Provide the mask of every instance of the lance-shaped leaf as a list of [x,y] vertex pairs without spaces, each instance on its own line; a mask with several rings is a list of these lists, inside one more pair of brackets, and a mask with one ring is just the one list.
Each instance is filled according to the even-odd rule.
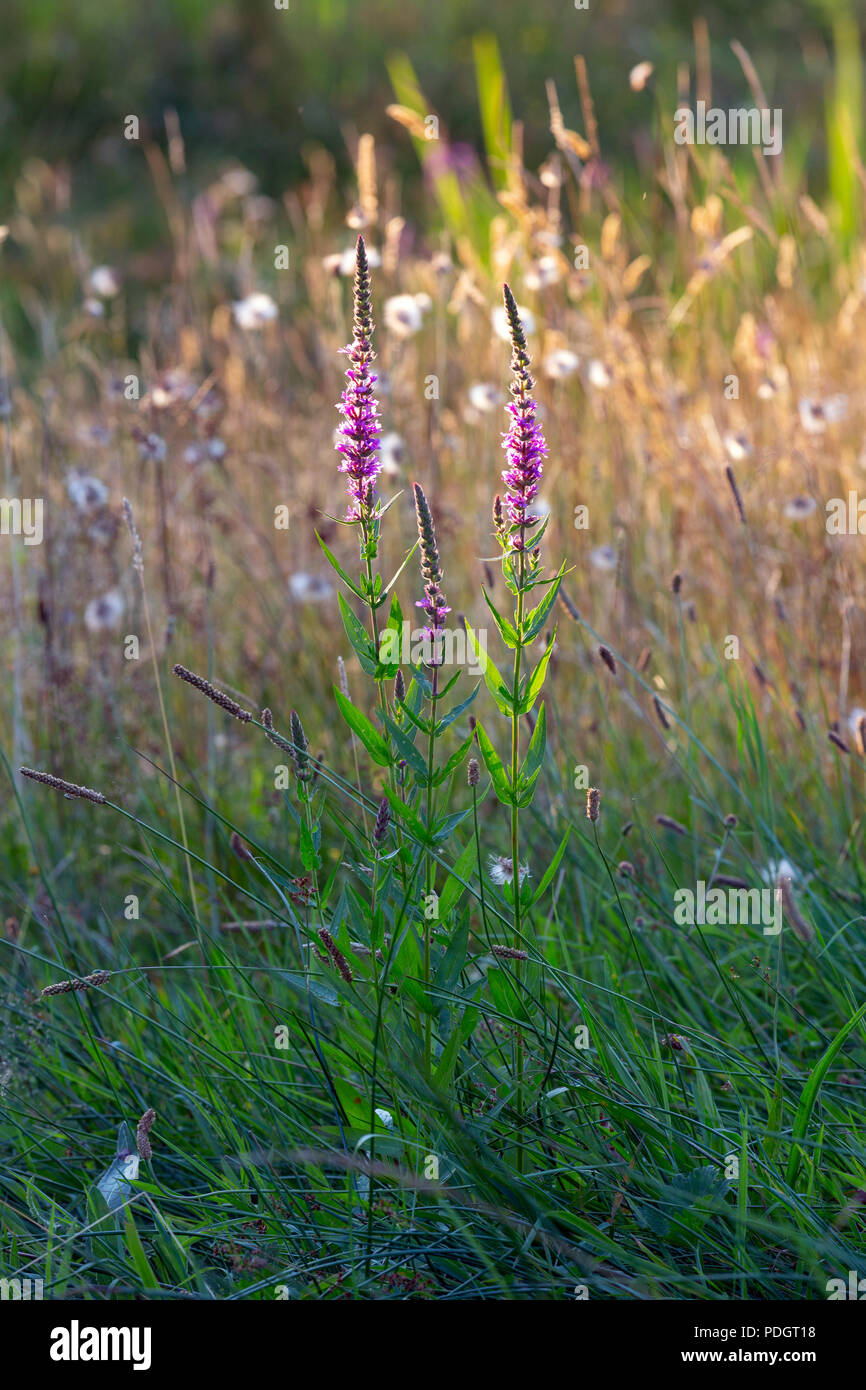
[[377,668],[377,654],[372,642],[365,629],[342,595],[338,593],[338,602],[347,637],[358,658],[363,670],[368,674],[374,674]]
[[437,843],[447,841],[453,832],[468,816],[472,814],[473,809],[471,806],[462,811],[447,814],[435,824],[432,842]]
[[519,713],[524,714],[531,710],[535,701],[543,686],[549,661],[554,647],[556,633],[554,629],[550,642],[535,668],[522,687],[519,702]]
[[520,645],[518,634],[513,626],[497,609],[482,585],[482,594],[493,616],[503,640],[508,647],[514,649]]
[[426,786],[428,775],[427,764],[422,754],[415,746],[411,738],[390,718],[386,716],[386,725],[395,749],[400,758],[404,759],[412,769],[419,782]]
[[517,792],[519,808],[525,808],[532,802],[534,787],[542,767],[546,745],[546,707],[542,703],[527,753],[526,758],[520,770]]
[[[393,588],[406,565],[414,554],[419,543],[417,540],[412,548],[408,553],[404,560],[389,582],[385,587],[383,593],[386,594]],[[389,502],[388,506],[392,505]],[[387,507],[383,511],[382,515]]]
[[514,711],[514,702],[511,690],[485,649],[479,643],[471,626],[467,623],[466,630],[473,652],[486,684],[498,707],[503,714],[510,718]]
[[478,724],[475,731],[478,739],[479,747],[487,769],[492,781],[495,793],[500,801],[507,805],[513,804],[513,799],[510,779],[502,761],[482,726]]
[[474,734],[471,732],[460,746],[449,758],[442,768],[435,773],[433,781],[434,786],[438,786],[448,778],[461,764],[468,753],[474,739]]
[[455,721],[474,702],[481,685],[476,685],[470,695],[465,699],[454,706],[437,722],[436,729],[436,735],[437,737]]
[[439,895],[439,913],[441,921],[445,921],[469,883],[476,860],[476,847],[474,838],[470,838],[454,865]]
[[350,591],[354,593],[359,599],[366,601],[364,595],[343,569],[330,549],[322,539],[318,532],[315,532],[319,544],[329,563],[342,581]]
[[541,602],[527,614],[524,623],[523,638],[524,644],[533,641],[541,632],[554,605],[561,585],[563,570],[552,582],[548,590]]
[[389,747],[383,735],[379,732],[366,715],[356,707],[336,686],[334,691],[337,702],[343,716],[349,726],[358,737],[370,755],[377,764],[386,767],[390,766],[391,758]]
[[407,828],[412,838],[419,844],[429,845],[430,841],[425,825],[417,814],[398,796],[385,787],[383,790],[388,801],[395,819]]
[[546,891],[555,876],[563,857],[571,832],[572,827],[568,826],[558,847],[550,863],[544,873],[534,893],[532,900],[533,904],[537,903]]

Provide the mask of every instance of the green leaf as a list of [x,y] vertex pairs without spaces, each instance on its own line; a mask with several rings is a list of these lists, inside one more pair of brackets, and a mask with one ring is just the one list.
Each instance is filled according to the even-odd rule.
[[432,838],[434,843],[445,841],[449,838],[455,828],[473,812],[471,806],[462,811],[448,814],[440,821],[436,823]]
[[548,665],[555,641],[555,628],[549,643],[544,653],[528,679],[521,693],[519,704],[519,713],[524,714],[530,711],[543,686]]
[[534,788],[542,767],[546,745],[546,720],[545,705],[542,703],[524,763],[519,774],[517,790],[517,808],[526,808],[532,803]]
[[476,862],[476,849],[474,837],[470,839],[458,857],[439,895],[439,914],[441,920],[445,920],[464,892]]
[[437,737],[453,723],[473,702],[477,695],[481,685],[476,685],[470,695],[465,699],[454,706],[437,722],[436,729],[436,735]]
[[341,1007],[341,1001],[338,993],[329,983],[317,977],[298,971],[277,971],[278,977],[302,993],[309,992],[318,1002],[335,1007]]
[[314,871],[322,866],[314,839],[305,820],[302,820],[300,825],[301,839],[301,856],[303,867],[308,871]]
[[[486,979],[494,1005],[501,1017],[502,1021],[517,1020],[523,1022],[528,1021],[529,1016],[515,985],[509,978],[504,969],[498,965],[488,969]],[[511,961],[512,966],[516,963]]]
[[400,797],[393,793],[386,787],[384,791],[395,817],[407,826],[415,840],[422,844],[426,845],[430,843],[426,827],[416,814]]
[[374,761],[381,766],[387,767],[391,766],[391,754],[384,736],[377,730],[368,717],[359,710],[336,686],[334,691],[337,702],[343,716],[349,726],[358,737]]
[[[469,912],[463,914],[463,919],[452,934],[435,978],[436,989],[448,994],[454,989],[464,965],[467,953],[469,932]],[[441,898],[440,900],[440,916],[441,914]]]
[[487,593],[486,589],[482,585],[482,594],[494,618],[501,636],[506,645],[510,648],[515,649],[520,645],[520,640],[514,627],[504,616],[500,614]]
[[434,1075],[434,1084],[442,1089],[448,1083],[457,1061],[462,1040],[460,1029],[455,1026],[440,1056]]
[[447,761],[434,775],[433,782],[434,786],[438,786],[454,773],[467,755],[474,740],[474,733],[470,732],[466,739]]
[[501,712],[510,718],[514,712],[514,703],[512,692],[486,651],[480,645],[471,626],[467,623],[466,630],[475,656],[488,688]]
[[533,641],[541,632],[554,605],[558,594],[562,579],[562,572],[552,583],[542,602],[526,616],[523,634],[524,643]]
[[333,553],[322,539],[318,532],[315,532],[316,536],[321,548],[330,564],[345,585],[362,601],[366,601],[363,593],[349,577],[340,565]]
[[848,1021],[838,1033],[815,1066],[803,1089],[792,1127],[792,1143],[786,1173],[786,1181],[789,1187],[794,1186],[801,1160],[800,1142],[805,1139],[811,1115],[824,1079],[832,1063],[850,1034],[866,1017],[866,1003]]
[[[420,542],[416,541],[412,548],[408,553],[400,566],[384,589],[384,593],[387,594],[395,584],[406,565],[411,558]],[[393,502],[397,498],[393,498],[383,510],[382,515]],[[397,496],[402,495],[398,493]]]
[[490,176],[498,188],[508,188],[512,134],[512,119],[506,80],[497,39],[491,32],[476,35],[473,45],[479,104]]
[[377,654],[372,642],[365,629],[342,595],[338,593],[338,602],[347,637],[358,658],[363,670],[368,674],[374,674],[377,667]]
[[420,750],[416,748],[410,737],[391,718],[386,716],[386,725],[396,752],[399,756],[405,760],[412,769],[417,779],[422,785],[426,786],[428,778],[428,770],[426,762]]
[[480,1011],[476,1006],[469,1006],[464,1011],[459,1023],[454,1027],[447,1043],[441,1054],[434,1077],[435,1084],[441,1088],[449,1081],[460,1052],[460,1047],[468,1041],[477,1025]]
[[377,656],[377,668],[373,674],[377,680],[393,677],[401,665],[402,657],[402,635],[403,615],[397,596],[393,595],[388,618],[384,627],[380,632]]
[[418,981],[410,977],[405,977],[402,981],[402,988],[423,1012],[434,1017],[440,1012],[442,1006],[441,1001],[430,996]]
[[403,618],[402,609],[396,594],[393,594],[386,627],[395,631],[400,632],[402,628]]
[[141,1242],[131,1211],[127,1209],[125,1213],[124,1228],[124,1235],[131,1259],[137,1273],[144,1287],[154,1289],[159,1288],[159,1281],[148,1260]]
[[498,799],[504,804],[513,805],[513,797],[510,779],[503,763],[482,726],[478,724],[475,731],[478,739],[479,747]]
[[521,778],[534,781],[542,765],[546,746],[546,707],[542,702],[525,760],[521,768]]
[[558,869],[564,854],[571,832],[572,827],[568,826],[550,864],[549,864],[542,877],[532,899],[533,905],[539,901],[553,879]]

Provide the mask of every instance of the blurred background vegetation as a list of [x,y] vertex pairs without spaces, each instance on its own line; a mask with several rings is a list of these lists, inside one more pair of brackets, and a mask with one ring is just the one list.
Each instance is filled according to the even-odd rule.
[[[324,144],[348,171],[347,140],[355,129],[393,136],[384,108],[393,97],[387,62],[397,52],[408,55],[424,92],[446,123],[450,140],[481,145],[473,41],[480,32],[497,37],[515,108],[525,123],[527,163],[532,167],[549,146],[545,79],[572,90],[575,52],[587,58],[607,158],[616,163],[633,161],[646,106],[623,79],[631,65],[643,59],[655,64],[657,83],[675,97],[678,66],[692,61],[696,6],[689,0],[591,0],[586,11],[566,0],[441,0],[425,5],[393,0],[289,0],[285,11],[266,0],[214,4],[207,0],[148,0],[140,5],[103,0],[5,0],[0,55],[0,107],[4,136],[0,153],[0,185],[4,199],[26,160],[66,161],[77,176],[79,210],[100,210],[139,186],[137,232],[147,238],[150,192],[140,187],[140,161],[122,140],[122,117],[137,114],[144,130],[161,136],[165,110],[177,111],[193,177],[206,177],[227,158],[244,162],[274,195],[302,177],[306,148]],[[770,100],[805,124],[821,125],[834,77],[834,43],[864,8],[854,0],[719,0],[699,6],[713,45],[714,100],[743,102],[747,94],[740,65],[728,45],[736,37],[750,51]],[[393,141],[399,173],[414,177],[418,170],[407,141]]]

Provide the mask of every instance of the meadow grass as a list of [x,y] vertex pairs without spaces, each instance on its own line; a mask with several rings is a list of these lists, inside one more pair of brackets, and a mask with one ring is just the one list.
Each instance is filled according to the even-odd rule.
[[[311,153],[309,180],[268,212],[233,171],[196,203],[155,145],[148,156],[172,234],[173,277],[162,295],[135,309],[133,291],[78,297],[75,245],[50,168],[28,168],[9,231],[40,288],[18,306],[43,351],[19,372],[5,417],[7,492],[47,499],[44,544],[16,550],[13,600],[1,615],[11,681],[3,728],[8,799],[0,851],[4,911],[0,1118],[3,1275],[44,1277],[47,1296],[94,1299],[815,1299],[864,1261],[862,798],[865,772],[859,535],[828,530],[825,503],[858,487],[865,401],[857,352],[866,291],[853,202],[821,209],[808,195],[802,142],[789,162],[730,162],[722,150],[674,147],[671,94],[647,92],[657,129],[644,197],[628,197],[604,165],[587,73],[578,63],[574,95],[549,90],[551,154],[541,170],[526,171],[495,51],[478,47],[489,178],[423,148],[423,97],[408,62],[394,59],[395,121],[414,138],[432,191],[431,227],[409,230],[372,140],[357,142],[357,187],[339,190],[327,155]],[[768,888],[785,921],[777,935],[755,921],[678,922],[675,895],[702,882],[736,892]],[[427,653],[394,660],[381,641],[406,623],[426,631]],[[440,665],[435,642],[462,637],[466,662]],[[35,787],[22,764],[67,784]]]

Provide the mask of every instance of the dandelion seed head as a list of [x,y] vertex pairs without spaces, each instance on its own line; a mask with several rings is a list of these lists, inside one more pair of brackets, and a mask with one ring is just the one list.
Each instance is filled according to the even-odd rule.
[[111,590],[105,594],[91,600],[84,610],[84,623],[88,630],[94,633],[116,629],[120,623],[125,610],[124,599],[118,590]]
[[167,448],[165,441],[160,435],[155,432],[151,432],[138,438],[139,453],[143,459],[160,462],[166,458]]
[[598,390],[605,390],[609,388],[613,381],[612,373],[605,363],[599,359],[592,359],[588,366],[587,376],[590,384]]
[[423,311],[414,295],[402,294],[386,299],[383,308],[383,322],[387,331],[396,338],[405,339],[415,335],[423,325]]
[[271,296],[263,292],[255,292],[232,304],[232,312],[235,323],[244,332],[260,331],[277,318],[278,314],[277,306]]
[[89,294],[102,299],[109,299],[115,297],[120,292],[120,281],[117,271],[108,265],[102,265],[94,268],[88,276],[87,287]]
[[386,476],[396,477],[401,474],[406,451],[405,440],[397,433],[392,431],[382,435],[379,443],[380,451],[380,459],[382,471]]
[[468,401],[472,408],[482,414],[491,413],[503,402],[504,398],[500,390],[494,385],[490,383],[479,382],[471,384],[467,393]]
[[806,519],[815,512],[817,504],[814,498],[806,495],[797,495],[789,500],[784,507],[784,516],[788,519],[796,521]]
[[97,511],[105,505],[109,496],[109,489],[99,478],[74,468],[67,476],[66,483],[68,496],[75,507],[81,512],[85,514]]
[[333,587],[326,576],[299,571],[290,576],[288,582],[288,589],[292,598],[299,602],[306,603],[316,603],[325,601],[331,598],[334,593]]
[[580,365],[580,356],[567,348],[561,348],[555,350],[546,356],[543,360],[542,366],[546,376],[552,380],[563,380],[574,374]]
[[594,547],[590,554],[589,559],[592,567],[602,572],[612,572],[616,570],[618,565],[618,555],[614,546],[610,544]]
[[[488,868],[491,881],[497,885],[512,884],[514,876],[512,858],[504,856],[490,856]],[[528,865],[522,863],[519,867],[519,882],[521,886],[529,874]]]
[[526,287],[534,291],[543,289],[558,283],[562,277],[562,268],[560,260],[557,256],[549,254],[541,257],[528,268],[525,277]]
[[640,92],[644,90],[654,70],[654,66],[651,62],[644,60],[633,66],[629,74],[629,83],[630,87],[633,92]]
[[751,456],[753,452],[752,446],[746,434],[729,431],[723,435],[723,445],[729,458],[733,462],[739,462]]
[[760,876],[764,883],[776,888],[781,880],[786,879],[794,882],[798,880],[800,876],[794,865],[785,857],[777,859],[769,859],[765,867],[760,870]]

